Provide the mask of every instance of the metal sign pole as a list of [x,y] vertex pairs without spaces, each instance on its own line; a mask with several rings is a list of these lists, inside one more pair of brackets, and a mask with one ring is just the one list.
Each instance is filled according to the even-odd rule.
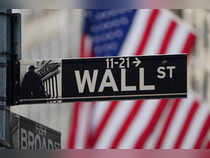
[[12,14],[12,10],[10,9],[0,9],[0,111],[1,109],[0,116],[0,146],[5,146],[6,142],[9,138],[8,129],[7,124],[8,126],[8,116],[6,110],[9,110],[9,105],[11,105],[13,100],[14,89],[12,88],[15,86],[16,82],[14,82],[14,68],[17,63],[17,59],[20,58],[21,46],[21,42],[20,37],[21,39],[20,19],[20,15],[18,14]]
[[8,19],[9,10],[0,10],[0,35],[1,33],[0,38],[0,105],[2,112],[1,110],[0,117],[0,138],[1,142],[0,146],[5,147],[5,143],[8,138],[8,128],[6,127],[8,119],[7,118],[6,112],[5,110],[7,106],[7,81],[8,73],[7,75],[8,70],[7,66],[8,62],[9,53],[11,49],[11,35],[10,22]]
[[1,108],[5,108],[6,107],[7,93],[7,76],[8,78],[7,71],[8,71],[7,68],[8,60],[11,49],[11,35],[10,22],[8,19],[9,10],[0,10],[0,35],[1,33],[0,38],[0,102]]

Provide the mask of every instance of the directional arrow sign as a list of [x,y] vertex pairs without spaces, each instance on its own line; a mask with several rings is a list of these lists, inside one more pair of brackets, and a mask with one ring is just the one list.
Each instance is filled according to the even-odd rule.
[[62,96],[64,101],[90,101],[101,100],[124,99],[160,98],[179,97],[186,97],[187,93],[187,74],[186,55],[163,55],[159,56],[143,56],[121,57],[95,58],[73,59],[62,60]]
[[23,65],[20,72],[24,72],[25,73],[20,75],[20,96],[19,103],[35,103],[65,101],[90,101],[105,100],[138,99],[181,97],[186,97],[187,93],[187,66],[186,61],[187,57],[184,55],[170,55],[148,56],[135,56],[94,58],[65,59],[60,61],[48,61],[36,62],[27,66],[26,62],[20,65]]
[[135,61],[133,61],[133,65],[134,63],[137,68],[141,63],[141,62],[136,56]]

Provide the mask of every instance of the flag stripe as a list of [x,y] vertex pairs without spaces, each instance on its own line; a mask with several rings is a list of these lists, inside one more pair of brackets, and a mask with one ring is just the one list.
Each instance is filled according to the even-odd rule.
[[182,53],[191,53],[192,51],[193,46],[192,48],[193,44],[194,45],[196,38],[195,34],[191,33],[189,33],[187,38],[186,41],[186,42],[183,49],[182,48]]
[[[184,138],[182,145],[181,144],[180,148],[185,149],[193,149],[194,146],[198,138],[202,128],[203,128],[203,126],[208,116],[208,112],[205,110],[207,109],[202,106],[200,106],[199,107],[194,116],[191,123],[190,122],[189,130],[188,128],[187,133]],[[199,104],[200,105],[200,101]]]
[[166,105],[168,102],[168,100],[166,99],[162,99],[159,104],[152,118],[148,124],[148,125],[142,133],[137,141],[135,145],[135,148],[143,148],[143,146],[146,141],[150,135],[152,131],[155,127],[157,122],[159,119],[162,112],[166,106]]
[[86,115],[87,120],[88,118],[86,126],[87,129],[85,130],[86,134],[86,138],[84,138],[84,148],[92,148],[92,137],[93,139],[92,132],[92,122],[91,124],[92,120],[92,117],[96,103],[97,102],[86,102],[90,104],[88,105],[84,105],[89,107],[88,115],[87,113],[88,117]]
[[81,44],[80,53],[80,57],[84,57],[85,55],[85,51],[86,47],[85,49],[85,43],[86,35],[83,35],[81,39]]
[[177,99],[173,102],[175,103],[171,106],[173,106],[170,112],[163,128],[160,136],[158,140],[155,148],[159,148],[157,149],[161,148],[162,144],[167,132],[170,125],[172,121],[172,119],[173,119],[179,105],[180,105],[180,101],[182,100],[178,99]]
[[[167,50],[167,54],[177,54],[182,53],[184,46],[186,42],[188,36],[190,32],[189,31],[184,25],[185,24],[178,24],[175,30],[172,38]],[[187,51],[186,53],[188,53]]]
[[104,148],[102,147],[109,148],[114,139],[120,129],[122,125],[123,124],[124,124],[126,117],[130,112],[135,104],[135,101],[131,100],[127,100],[129,101],[125,101],[119,102],[119,106],[115,109],[107,122],[107,123],[103,131],[103,132],[97,141],[94,147],[98,149],[99,148]]
[[174,33],[177,26],[177,23],[173,20],[172,20],[168,28],[168,30],[166,34],[164,39],[163,40],[160,51],[159,50],[159,54],[165,54],[169,44],[172,38]]
[[206,147],[206,149],[210,149],[210,141],[209,141]]
[[92,144],[93,142],[93,146],[95,145],[98,139],[102,133],[109,119],[113,112],[116,108],[118,105],[118,101],[112,101],[111,104],[104,115],[104,116],[96,131],[94,138]]
[[202,142],[203,144],[204,138],[205,138],[207,134],[209,129],[210,129],[210,116],[209,114],[205,122],[199,135],[199,139],[198,137],[197,141],[194,146],[194,149],[198,149],[201,148]]
[[187,131],[195,114],[198,109],[199,104],[196,100],[193,104],[192,108],[191,108],[185,121],[181,131],[180,132],[176,142],[174,146],[174,148],[179,148],[181,145],[185,136],[187,133]]
[[105,114],[107,110],[110,106],[111,105],[110,102],[104,101],[99,101],[101,102],[96,102],[96,104],[93,110],[93,115],[94,117],[92,119],[92,123],[93,129],[96,129],[102,120],[104,115]]
[[123,45],[120,51],[120,55],[129,56],[127,55],[135,54],[137,51],[139,44],[139,42],[143,36],[143,35],[145,28],[146,25],[152,11],[147,9],[142,9],[142,11],[137,11],[135,14],[135,16],[130,29]]
[[142,106],[143,100],[140,100],[136,101],[135,105],[132,110],[128,116],[126,120],[120,129],[117,135],[113,141],[111,147],[112,148],[117,148],[122,138],[125,134],[133,120],[137,114],[139,110],[140,110]]
[[152,28],[156,20],[158,15],[159,15],[160,11],[156,9],[152,11],[146,27],[145,31],[143,35],[143,38],[140,45],[139,46],[137,50],[137,55],[141,55],[143,53],[144,49],[146,46],[149,38],[152,31]]
[[136,142],[138,137],[139,137],[139,134],[143,132],[146,127],[151,119],[155,111],[158,104],[159,104],[159,100],[144,100],[143,105],[141,108],[142,109],[138,111],[138,113],[132,122],[132,123],[122,139],[119,145],[119,148],[133,148]]
[[162,143],[161,149],[168,149],[173,148],[177,138],[182,128],[184,121],[185,120],[193,104],[194,100],[193,95],[188,95],[188,99],[181,99],[180,105],[178,106],[174,116],[172,120],[166,133],[166,135]]
[[[80,102],[79,108],[79,112],[78,116],[82,116],[83,117],[78,117],[78,121],[76,122],[80,122],[80,123],[77,128],[77,130],[76,137],[75,135],[77,141],[75,141],[75,146],[78,148],[83,148],[85,147],[88,140],[89,128],[90,114],[92,111],[92,103],[90,102],[86,102],[82,104]],[[87,132],[84,132],[85,131]]]
[[157,144],[157,141],[161,134],[161,131],[167,118],[172,107],[172,103],[169,99],[169,101],[166,105],[166,106],[163,111],[157,123],[150,136],[147,140],[144,145],[144,149],[154,149],[156,144]]
[[168,15],[165,15],[164,12],[160,12],[157,17],[152,27],[152,29],[145,47],[142,53],[144,54],[142,55],[151,55],[158,54],[162,43],[164,39],[170,24],[171,20]]
[[78,121],[79,109],[80,103],[76,103],[74,106],[73,117],[73,119],[71,127],[70,131],[71,130],[69,138],[70,138],[68,145],[68,148],[74,148],[75,146],[75,144],[76,134],[79,122]]

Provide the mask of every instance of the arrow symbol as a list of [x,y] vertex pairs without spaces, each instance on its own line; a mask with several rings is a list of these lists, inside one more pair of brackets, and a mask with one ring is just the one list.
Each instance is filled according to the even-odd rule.
[[133,64],[135,64],[135,67],[138,67],[142,62],[137,58],[136,57],[134,62],[133,60]]

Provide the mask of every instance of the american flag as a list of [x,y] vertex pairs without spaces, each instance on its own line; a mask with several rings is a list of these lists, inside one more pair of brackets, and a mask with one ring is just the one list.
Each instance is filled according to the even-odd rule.
[[[201,148],[205,148],[210,147],[210,142],[208,142],[208,134],[210,127],[210,116],[207,106],[201,105],[201,103],[190,90],[187,99],[168,99],[146,100],[138,100],[102,102],[96,102],[92,103],[88,102],[80,103],[75,104],[71,120],[68,147],[71,148],[126,148],[163,149],[182,148],[186,149]],[[92,10],[87,12],[82,38],[81,53],[81,57],[92,56],[114,56],[168,54],[191,53],[196,39],[196,34],[194,29],[182,21],[175,15],[171,12],[167,10],[156,10],[143,9],[139,10]]]

